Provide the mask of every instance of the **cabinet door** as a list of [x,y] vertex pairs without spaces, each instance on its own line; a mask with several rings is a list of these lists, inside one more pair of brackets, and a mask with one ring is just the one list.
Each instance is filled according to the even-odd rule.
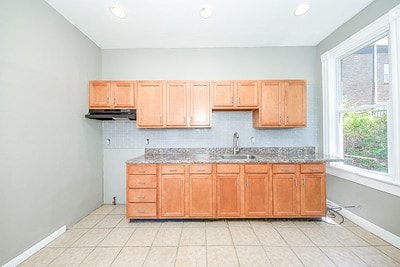
[[212,183],[212,175],[210,174],[205,175],[199,174],[191,174],[189,180],[190,178],[189,197],[189,215],[192,217],[213,217],[213,204]]
[[325,216],[326,212],[326,208],[325,175],[322,173],[311,173],[307,174],[301,174],[301,215],[316,216]]
[[278,217],[299,216],[299,199],[298,180],[295,174],[273,174],[273,216]]
[[245,174],[245,215],[248,217],[267,217],[269,213],[269,201],[270,195],[268,174]]
[[241,214],[241,201],[240,186],[240,176],[237,174],[217,174],[217,193],[216,191],[217,199],[217,217],[239,217]]
[[239,107],[246,108],[244,107],[253,108],[257,108],[258,106],[258,83],[255,81],[239,81],[236,83],[237,87],[237,106]]
[[166,82],[166,126],[172,126],[170,127],[179,126],[186,126],[188,118],[187,117],[187,108],[188,90],[186,82]]
[[89,108],[109,108],[111,105],[111,85],[109,82],[105,81],[91,81],[89,85]]
[[284,89],[284,109],[285,113],[284,122],[285,126],[306,126],[306,87],[304,81],[286,81]]
[[190,126],[211,126],[210,119],[211,112],[210,101],[210,82],[199,82],[197,83],[191,83],[190,92]]
[[184,217],[184,175],[161,175],[161,204],[160,202],[161,209],[161,217]]
[[117,81],[119,82],[114,82],[112,83],[113,91],[113,103],[114,107],[119,108],[133,108],[135,107],[134,94],[134,83],[130,81]]
[[227,109],[234,107],[234,82],[232,81],[219,81],[213,83],[213,108],[229,108]]
[[163,125],[163,83],[158,81],[152,82],[138,82],[138,89],[137,118],[138,120],[136,125],[140,128],[161,128]]
[[260,126],[271,126],[276,127],[281,125],[282,100],[281,87],[281,81],[267,81],[262,83],[261,88],[261,100],[259,113],[260,119]]

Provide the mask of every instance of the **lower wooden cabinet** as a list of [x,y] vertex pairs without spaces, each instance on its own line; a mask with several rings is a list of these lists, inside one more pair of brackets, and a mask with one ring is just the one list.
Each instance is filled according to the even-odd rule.
[[126,216],[131,219],[140,218],[281,218],[320,217],[325,216],[326,208],[326,197],[325,164],[320,163],[316,164],[151,164],[143,165],[127,164],[127,201]]
[[184,169],[182,165],[165,165],[161,167],[160,202],[161,217],[183,217],[185,214],[185,192],[184,188],[185,178]]
[[127,165],[126,172],[126,218],[156,218],[157,216],[157,170],[157,166],[152,164],[146,165],[137,165],[131,164]]
[[326,211],[326,193],[325,170],[325,164],[283,164],[281,165],[274,166],[272,180],[273,178],[273,217],[320,217],[325,215]]
[[190,217],[213,217],[213,185],[212,164],[194,164],[189,166],[189,194],[188,198],[189,212]]
[[244,215],[247,217],[269,217],[269,209],[271,195],[270,191],[269,165],[263,164],[255,164],[253,165],[244,165],[244,177],[245,181],[244,190]]
[[273,174],[273,215],[276,217],[284,217],[297,216],[299,213],[299,203],[298,179],[296,174]]
[[323,164],[302,164],[301,167],[301,215],[308,216],[319,216],[326,213],[326,188],[325,165]]
[[223,164],[219,164],[215,167],[217,168],[216,179],[216,205],[217,205],[216,209],[217,217],[240,217],[241,213],[241,190],[240,186],[241,182],[240,171],[239,165]]

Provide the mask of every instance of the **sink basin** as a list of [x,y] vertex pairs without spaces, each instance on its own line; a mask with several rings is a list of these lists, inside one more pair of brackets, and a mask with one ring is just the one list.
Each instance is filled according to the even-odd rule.
[[255,156],[254,155],[244,154],[223,154],[225,155],[221,155],[219,156],[223,159],[233,159],[231,160],[238,159],[255,159]]

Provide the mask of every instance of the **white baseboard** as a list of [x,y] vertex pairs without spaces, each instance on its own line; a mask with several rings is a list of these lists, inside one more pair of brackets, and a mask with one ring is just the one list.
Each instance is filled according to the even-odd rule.
[[[355,214],[344,208],[342,208],[340,212],[343,216],[347,218],[372,233],[398,248],[400,248],[400,237],[374,224]],[[331,201],[330,202],[335,206],[339,207],[341,206]]]
[[61,235],[66,231],[66,227],[64,224],[64,226],[54,232],[47,237],[42,240],[16,257],[10,261],[6,263],[3,267],[14,267],[20,264],[34,254],[51,242]]

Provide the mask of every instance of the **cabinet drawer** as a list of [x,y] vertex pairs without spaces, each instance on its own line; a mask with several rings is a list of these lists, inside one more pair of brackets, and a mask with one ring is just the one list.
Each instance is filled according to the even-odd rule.
[[325,164],[302,164],[301,167],[301,172],[304,173],[321,173],[325,172]]
[[253,164],[249,165],[245,165],[245,173],[268,173],[269,166],[265,164]]
[[295,173],[297,168],[297,165],[293,164],[274,164],[273,167],[273,173]]
[[217,173],[239,173],[240,171],[240,166],[237,164],[219,164],[215,167],[217,168]]
[[157,197],[156,196],[156,189],[129,189],[128,192],[128,202],[156,202]]
[[208,164],[193,164],[189,166],[189,171],[191,174],[194,173],[206,173],[208,174],[212,172],[212,165]]
[[127,182],[128,188],[156,188],[157,186],[157,176],[155,175],[128,175],[128,180]]
[[156,203],[128,203],[127,206],[127,217],[156,217],[157,213],[156,210]]
[[157,166],[155,165],[144,165],[128,164],[127,167],[127,173],[130,174],[156,174],[157,172]]
[[161,165],[161,173],[164,174],[183,174],[184,172],[184,166],[182,165]]

